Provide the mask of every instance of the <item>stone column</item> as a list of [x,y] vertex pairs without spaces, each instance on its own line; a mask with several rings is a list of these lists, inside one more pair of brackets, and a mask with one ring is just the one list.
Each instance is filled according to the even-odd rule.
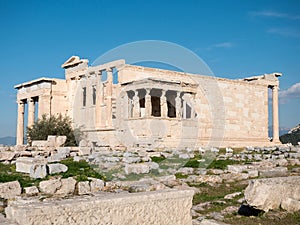
[[107,97],[106,95],[107,101],[107,106],[106,104],[107,110],[107,125],[108,127],[112,127],[112,94],[113,82],[113,78],[112,69],[110,68],[106,70],[107,74],[107,87],[106,85],[107,91]]
[[182,111],[181,107],[181,103],[180,94],[181,94],[180,92],[176,92],[177,95],[176,96],[175,100],[176,114],[176,118],[181,118],[181,109]]
[[150,88],[146,88],[145,102],[145,106],[146,114],[145,112],[146,117],[150,117],[152,112],[151,96],[150,93],[151,89]]
[[101,79],[102,73],[103,72],[100,71],[96,72],[96,98],[95,115],[95,124],[96,128],[98,128],[102,126],[102,118],[101,120],[102,114],[102,110],[101,105],[103,104],[102,100],[103,96],[100,96],[104,94],[102,94],[102,90],[101,86],[102,84]]
[[162,90],[162,94],[160,99],[161,101],[160,100],[161,108],[161,117],[163,118],[167,118],[168,109],[167,104],[166,91],[164,90]]
[[278,110],[278,86],[274,86],[272,87],[272,91],[273,109],[273,142],[276,143],[280,143],[279,136],[279,127]]
[[138,118],[140,115],[140,107],[139,103],[138,90],[135,90],[134,93],[135,93],[133,97],[133,118]]
[[27,127],[32,127],[34,125],[35,113],[35,103],[34,99],[30,98],[28,100],[27,98],[28,106],[28,116]]
[[25,103],[23,101],[19,101],[18,104],[17,127],[17,133],[16,144],[19,145],[23,145],[24,143],[24,117]]

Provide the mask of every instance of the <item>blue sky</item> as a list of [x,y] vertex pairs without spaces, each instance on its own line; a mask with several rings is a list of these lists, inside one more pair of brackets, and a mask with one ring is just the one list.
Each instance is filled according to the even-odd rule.
[[62,1],[56,0],[30,1],[0,0],[0,24],[1,28],[0,45],[1,58],[0,63],[1,72],[0,81],[0,136],[15,136],[17,108],[15,102],[16,91],[12,88],[16,84],[21,83],[41,76],[63,78],[65,73],[59,66],[72,55],[78,55],[93,62],[96,58],[107,51],[120,45],[139,40],[162,40],[176,43],[189,49],[194,52],[206,62],[216,76],[234,79],[254,75],[278,71],[284,73],[280,80],[281,84],[280,125],[284,127],[295,127],[300,121],[300,1],[283,0],[271,1],[258,0],[246,1],[219,0],[205,1],[198,0],[172,1],[153,0],[143,1],[80,1],[74,0]]

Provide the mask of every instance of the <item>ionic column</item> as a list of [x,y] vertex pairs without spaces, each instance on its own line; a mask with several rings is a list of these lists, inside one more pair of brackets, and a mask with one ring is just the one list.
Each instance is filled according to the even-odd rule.
[[23,101],[19,101],[18,104],[18,109],[17,126],[17,133],[16,144],[19,145],[23,145],[24,143],[24,115],[25,103]]
[[35,111],[35,102],[32,98],[28,98],[30,99],[27,99],[28,105],[28,116],[27,127],[32,127],[34,125]]
[[145,108],[146,112],[145,113],[146,117],[150,117],[151,115],[152,110],[151,97],[150,93],[151,89],[149,88],[146,89],[145,102]]
[[162,94],[160,99],[161,107],[161,117],[165,118],[167,117],[168,109],[167,104],[166,91],[164,90],[162,90]]
[[112,69],[110,68],[106,70],[107,74],[107,87],[106,85],[107,90],[106,94],[107,94],[107,125],[108,127],[112,127],[112,94],[113,78]]
[[139,102],[138,91],[136,90],[133,92],[135,93],[133,97],[133,118],[138,118],[140,115],[140,107]]
[[273,142],[280,143],[279,136],[279,127],[278,110],[278,86],[274,86],[272,87],[272,91],[273,109]]
[[103,104],[102,99],[103,96],[100,95],[102,95],[101,82],[101,76],[102,74],[100,70],[97,74],[96,72],[96,97],[95,120],[95,124],[97,128],[101,127],[102,125],[102,118],[101,120],[102,112],[101,105]]
[[175,100],[176,114],[176,118],[181,118],[181,105],[180,92],[176,92],[177,95],[176,96]]

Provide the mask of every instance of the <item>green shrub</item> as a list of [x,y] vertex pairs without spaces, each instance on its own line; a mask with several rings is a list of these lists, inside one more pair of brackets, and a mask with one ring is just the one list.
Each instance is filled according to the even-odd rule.
[[190,160],[186,162],[184,166],[185,167],[199,168],[200,164],[199,160],[203,158],[202,157],[201,155],[195,155],[194,158],[190,159],[188,159]]
[[77,137],[77,141],[80,137],[81,133],[79,129],[73,129],[71,124],[71,120],[70,118],[66,116],[64,117],[60,114],[56,116],[52,115],[48,116],[44,114],[41,119],[37,120],[32,127],[27,127],[27,139],[29,144],[31,144],[32,140],[47,140],[48,135],[56,135],[58,136],[63,135],[67,137],[67,139],[65,145],[68,146],[76,146],[77,144],[75,136],[75,133]]

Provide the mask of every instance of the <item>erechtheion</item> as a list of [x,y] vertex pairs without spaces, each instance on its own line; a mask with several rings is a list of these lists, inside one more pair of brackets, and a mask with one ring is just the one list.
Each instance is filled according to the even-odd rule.
[[[61,66],[65,71],[65,79],[47,78],[41,78],[14,86],[18,91],[17,98],[18,110],[17,133],[17,144],[21,146],[24,142],[24,127],[33,125],[36,118],[44,114],[60,114],[67,115],[72,119],[74,127],[79,127],[84,133],[88,141],[96,145],[102,145],[136,147],[144,146],[153,148],[160,147],[174,148],[178,147],[223,146],[262,146],[280,144],[278,130],[278,94],[280,73],[265,74],[248,78],[233,80],[214,77],[126,64],[124,60],[119,60],[96,66],[89,66],[87,59],[81,59],[77,56],[73,56]],[[268,136],[269,116],[273,121],[273,136],[271,141]],[[269,89],[273,90],[269,97]],[[268,103],[270,98],[272,104]]]

